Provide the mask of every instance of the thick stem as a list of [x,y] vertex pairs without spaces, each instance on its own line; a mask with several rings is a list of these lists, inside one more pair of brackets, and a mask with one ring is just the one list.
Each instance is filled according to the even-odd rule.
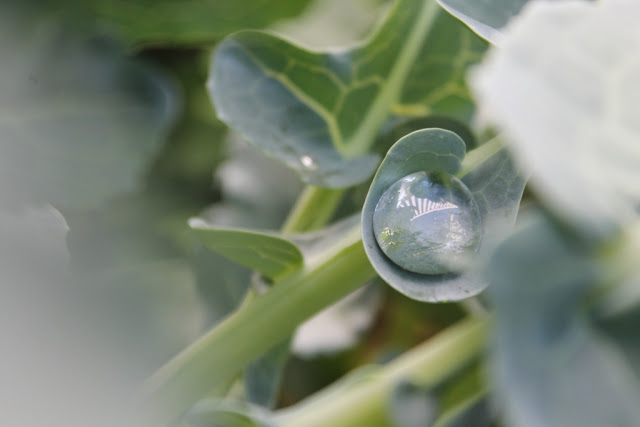
[[282,232],[286,234],[292,233],[309,231],[321,228],[327,224],[333,216],[344,194],[345,189],[331,189],[312,186],[307,186],[300,195],[282,228]]
[[154,415],[154,425],[165,425],[177,417],[214,386],[235,374],[254,358],[290,335],[298,325],[309,317],[357,288],[376,275],[366,257],[361,241],[351,236],[338,242],[333,258],[311,270],[305,270],[277,284],[268,292],[243,306],[236,312],[177,356],[149,379],[144,385],[143,396],[145,409]]
[[283,411],[279,425],[286,427],[323,427],[327,426],[346,427],[357,427],[373,425],[389,425],[387,403],[394,387],[400,380],[409,379],[425,387],[434,386],[467,364],[483,350],[488,324],[487,316],[470,318],[451,327],[419,346],[400,356],[388,365],[375,377],[352,386],[337,393],[330,394],[321,399],[302,404],[289,411]]

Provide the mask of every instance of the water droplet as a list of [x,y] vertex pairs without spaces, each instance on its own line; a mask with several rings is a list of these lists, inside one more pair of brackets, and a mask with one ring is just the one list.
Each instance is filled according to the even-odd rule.
[[466,267],[477,250],[482,236],[482,221],[478,207],[471,193],[463,183],[451,174],[440,172],[435,173],[417,172],[402,178],[388,188],[378,202],[373,215],[373,229],[378,244],[387,257],[400,267],[413,272],[424,274],[441,274],[451,272],[459,272]]
[[313,158],[307,155],[305,155],[300,158],[302,165],[309,169],[313,169],[312,170],[317,168],[317,166]]

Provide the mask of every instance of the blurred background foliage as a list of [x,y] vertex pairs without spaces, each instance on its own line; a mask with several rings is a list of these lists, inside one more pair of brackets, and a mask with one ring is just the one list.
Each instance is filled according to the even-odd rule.
[[[250,147],[218,120],[205,87],[213,48],[224,35],[243,28],[269,29],[312,48],[351,45],[369,34],[390,2],[381,0],[327,1],[269,0],[253,1],[108,1],[82,2],[0,2],[3,40],[0,45],[3,56],[0,84],[3,207],[20,211],[25,206],[49,203],[63,214],[69,230],[66,238],[76,298],[87,306],[88,323],[96,322],[120,363],[128,366],[130,380],[143,379],[239,304],[251,283],[251,272],[205,249],[188,233],[187,220],[197,214],[220,224],[269,229],[279,228],[302,186],[294,173]],[[424,306],[377,284],[378,295],[363,326],[348,335],[347,343],[319,356],[303,348],[304,357],[293,356],[287,364],[278,406],[289,406],[362,364],[389,360],[463,316],[455,305]],[[367,186],[353,188],[337,215],[346,216],[360,209]],[[381,142],[381,153],[392,143],[393,136]],[[43,277],[33,283],[36,290],[46,285]],[[335,328],[351,328],[329,322]],[[357,338],[361,345],[351,348]]]
[[[250,0],[175,0],[17,1],[0,0],[0,280],[0,321],[6,354],[0,367],[0,412],[6,425],[32,416],[32,425],[44,424],[25,402],[49,402],[39,413],[59,408],[66,402],[58,384],[67,384],[68,403],[88,388],[115,390],[111,373],[125,379],[128,391],[241,303],[251,284],[264,284],[262,279],[206,249],[190,234],[186,220],[197,215],[216,224],[278,230],[302,187],[296,174],[250,147],[217,119],[206,86],[212,52],[224,36],[238,29],[268,29],[313,49],[352,45],[369,34],[391,2],[382,0]],[[511,419],[515,425],[550,425],[548,420],[574,426],[583,412],[591,423],[600,421],[579,409],[568,411],[556,403],[565,398],[568,409],[588,407],[617,414],[623,426],[636,411],[634,396],[638,388],[637,337],[638,300],[637,242],[598,240],[547,204],[508,242],[489,265],[495,285],[489,293],[499,322],[494,338],[493,381],[502,385],[502,400],[512,399]],[[276,407],[290,406],[361,365],[389,360],[465,316],[460,306],[450,304],[430,305],[412,301],[378,282],[370,285],[374,295],[331,310],[307,332],[339,327],[342,344],[293,337],[294,354],[287,363]],[[444,117],[394,118],[385,123],[375,149],[381,154],[402,135],[421,127],[440,126],[456,130],[471,149],[489,137],[476,138],[465,126]],[[441,389],[444,401],[477,388],[484,371],[476,365]],[[369,183],[350,188],[334,219],[360,211]],[[66,409],[78,425],[96,425],[94,408],[87,407],[85,420],[75,406]],[[419,385],[408,384],[397,392],[430,397]],[[555,146],[537,151],[564,164],[567,156],[555,155]],[[472,8],[465,11],[476,23],[487,14]],[[553,53],[554,39],[533,53]],[[465,2],[441,0],[450,9]],[[612,372],[617,375],[607,387],[600,387]],[[561,397],[544,392],[562,386]],[[530,38],[539,37],[538,27],[532,24]],[[486,401],[474,401],[486,415]],[[515,80],[519,88],[538,87]],[[493,8],[510,2],[485,2]],[[538,204],[531,192],[525,203]],[[559,76],[574,81],[572,73]]]

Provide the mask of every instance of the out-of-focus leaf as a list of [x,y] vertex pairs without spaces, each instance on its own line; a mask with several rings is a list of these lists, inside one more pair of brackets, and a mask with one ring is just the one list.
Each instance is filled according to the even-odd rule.
[[603,1],[599,2],[532,2],[506,31],[502,48],[493,50],[473,76],[472,83],[485,115],[502,128],[516,159],[523,165],[534,169],[531,181],[539,196],[553,212],[563,217],[567,223],[580,225],[582,233],[606,233],[613,226],[626,224],[635,218],[640,197],[639,175],[640,152],[637,148],[640,135],[640,81],[637,77],[640,66],[635,60],[640,44],[636,22],[640,19],[640,5],[636,2]]
[[498,389],[498,401],[504,402],[508,423],[514,426],[571,426],[635,425],[639,417],[640,383],[619,348],[594,329],[594,319],[587,310],[588,293],[593,291],[600,278],[596,263],[580,248],[570,245],[547,220],[537,219],[512,236],[496,250],[493,259],[487,268],[488,277],[492,284],[490,290],[496,313],[493,359],[493,376]]
[[294,271],[302,266],[303,260],[302,254],[296,245],[285,239],[273,234],[249,230],[216,228],[196,217],[188,221],[191,228],[202,242],[210,249],[223,255],[233,261],[250,268],[272,279],[276,279]]
[[276,345],[259,358],[250,363],[245,370],[244,379],[245,394],[248,401],[255,404],[268,408],[273,408],[275,405],[286,363],[289,357],[289,351],[292,340],[288,339],[283,342]]
[[[226,38],[218,48],[214,57],[209,87],[220,118],[237,130],[252,143],[297,171],[307,183],[327,187],[346,187],[363,181],[370,176],[378,161],[377,156],[368,153],[378,132],[391,110],[397,115],[422,115],[432,113],[444,113],[468,118],[472,107],[463,79],[465,68],[477,60],[484,47],[470,32],[438,8],[434,1],[398,0],[380,29],[363,45],[347,50],[324,52],[311,52],[267,33],[247,31],[234,34]],[[450,55],[458,55],[459,61],[449,61]]]
[[140,188],[140,181],[168,130],[174,111],[174,95],[170,85],[156,73],[124,55],[121,49],[106,40],[82,37],[63,30],[61,23],[48,19],[32,19],[3,13],[0,25],[0,53],[3,58],[3,70],[0,79],[0,196],[21,202],[32,200],[50,202],[61,208],[95,208],[105,200],[117,194],[135,191]]
[[100,322],[105,331],[114,341],[114,352],[124,360],[129,360],[137,369],[131,373],[140,381],[194,340],[202,329],[203,315],[195,286],[194,278],[188,264],[183,260],[177,260],[167,260],[132,266],[122,270],[111,269],[101,272],[93,271],[93,277],[83,274],[76,277],[78,292],[84,295],[87,306],[94,306],[95,316]]
[[389,415],[397,426],[469,427],[488,427],[494,419],[494,415],[489,406],[485,390],[486,384],[480,363],[474,362],[434,386],[426,387],[420,384],[409,381],[403,381],[396,385],[392,393],[389,405]]
[[81,7],[86,8],[88,12],[95,14],[99,22],[112,27],[120,32],[126,40],[133,44],[156,45],[180,45],[211,44],[227,34],[246,28],[262,28],[277,20],[296,16],[306,8],[310,0],[191,0],[187,2],[178,0],[162,0],[158,1],[142,0],[98,0],[84,3]]
[[96,313],[104,302],[86,299],[86,289],[74,287],[69,281],[69,254],[64,241],[68,228],[63,216],[49,205],[0,211],[0,327],[0,334],[3,340],[3,350],[0,356],[0,425],[93,425],[97,427],[128,424],[131,394],[135,381],[140,379],[139,359],[120,358],[118,343],[105,329]]

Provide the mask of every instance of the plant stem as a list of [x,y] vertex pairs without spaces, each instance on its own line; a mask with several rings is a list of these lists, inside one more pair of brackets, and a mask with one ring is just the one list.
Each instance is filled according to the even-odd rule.
[[355,133],[345,144],[347,155],[353,156],[363,154],[368,152],[381,126],[387,117],[391,106],[396,103],[402,92],[406,79],[410,72],[430,31],[431,31],[439,13],[443,13],[438,3],[434,0],[422,0],[417,8],[417,19],[410,32],[387,78],[384,86],[376,96],[366,116]]
[[155,425],[164,425],[176,418],[218,383],[227,380],[258,355],[263,353],[276,343],[288,337],[299,324],[315,313],[351,292],[375,276],[359,237],[359,229],[337,242],[333,250],[334,256],[325,263],[291,276],[278,283],[269,291],[243,306],[224,321],[178,355],[146,381],[143,388],[144,409],[153,414]]
[[391,392],[396,384],[403,379],[409,379],[425,387],[434,386],[469,362],[483,350],[485,343],[485,337],[488,327],[488,316],[468,318],[447,329],[419,346],[400,356],[389,364],[376,376],[318,400],[300,404],[293,409],[282,411],[280,426],[285,427],[354,427],[388,425],[387,406]]
[[304,189],[300,195],[282,228],[282,232],[286,234],[291,233],[309,231],[321,228],[327,224],[332,217],[345,192],[345,189],[334,189],[324,188],[308,185]]
[[463,161],[461,169],[457,174],[459,178],[463,177],[499,151],[500,149],[504,148],[504,144],[498,135],[482,145],[468,152]]

